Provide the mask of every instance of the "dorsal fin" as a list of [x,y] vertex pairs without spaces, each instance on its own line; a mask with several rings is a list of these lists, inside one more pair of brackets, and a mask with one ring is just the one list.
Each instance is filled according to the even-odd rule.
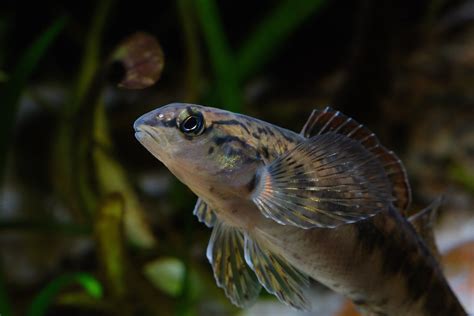
[[411,202],[411,191],[410,186],[406,172],[402,162],[393,152],[381,145],[376,135],[363,125],[340,112],[327,106],[323,111],[317,110],[313,110],[308,120],[304,126],[300,134],[308,138],[330,132],[341,134],[357,141],[373,154],[380,160],[389,179],[392,185],[392,193],[395,199],[394,204],[405,216]]
[[433,201],[430,205],[414,214],[409,217],[408,220],[412,225],[417,233],[422,238],[426,245],[430,250],[433,256],[441,263],[440,257],[441,258],[438,247],[437,247],[433,228],[436,215],[438,210],[442,203],[442,196]]

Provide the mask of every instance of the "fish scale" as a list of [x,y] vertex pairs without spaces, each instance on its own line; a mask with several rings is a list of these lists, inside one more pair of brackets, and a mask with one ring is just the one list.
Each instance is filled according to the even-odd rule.
[[[321,229],[303,230],[275,227],[258,232],[271,246],[274,252],[284,252],[288,261],[302,270],[308,275],[332,289],[350,298],[368,314],[384,312],[380,315],[466,315],[446,282],[438,265],[423,244],[410,229],[399,229],[404,222],[396,210],[377,215],[356,225],[345,225],[336,229]],[[277,238],[282,235],[286,238]]]
[[403,164],[394,153],[381,145],[375,135],[361,124],[337,111],[328,108],[323,111],[314,111],[300,134],[251,117],[198,105],[175,103],[147,113],[135,122],[136,137],[144,146],[199,197],[194,212],[198,219],[213,229],[207,253],[218,285],[236,306],[245,307],[255,302],[262,287],[286,304],[302,310],[312,309],[307,293],[310,278],[351,299],[364,315],[467,315],[450,288],[433,254],[437,253],[430,228],[431,213],[435,206],[431,206],[408,220],[406,216],[411,199],[411,191]]

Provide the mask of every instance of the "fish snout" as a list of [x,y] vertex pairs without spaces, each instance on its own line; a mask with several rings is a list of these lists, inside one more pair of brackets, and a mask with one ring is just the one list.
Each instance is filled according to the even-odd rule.
[[146,113],[141,116],[137,119],[135,121],[133,125],[133,127],[135,131],[135,137],[140,143],[144,144],[144,141],[146,138],[151,136],[152,128],[156,124],[157,120],[155,113],[154,114],[155,110],[150,112]]
[[156,125],[157,121],[157,118],[154,112],[156,111],[152,111],[144,114],[137,119],[135,121],[133,125],[135,132],[139,132],[142,131],[144,126],[152,126]]

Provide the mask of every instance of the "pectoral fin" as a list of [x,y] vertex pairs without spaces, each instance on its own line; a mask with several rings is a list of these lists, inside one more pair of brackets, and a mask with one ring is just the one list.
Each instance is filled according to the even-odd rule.
[[210,208],[206,202],[205,202],[200,198],[198,198],[193,213],[197,217],[199,221],[203,223],[208,227],[213,227],[216,221],[216,216],[214,211]]
[[252,199],[264,216],[272,219],[281,224],[295,225],[302,228],[323,227],[336,227],[342,224],[354,222],[374,215],[382,210],[386,210],[393,201],[391,185],[383,167],[376,156],[363,147],[360,143],[343,135],[332,133],[327,133],[310,138],[297,146],[284,155],[276,159],[269,165],[262,167],[257,174],[257,183],[252,195]]
[[305,296],[305,291],[309,286],[309,278],[301,273],[279,256],[271,253],[268,249],[262,247],[248,236],[245,237],[245,259],[255,272],[260,282],[268,292],[275,295],[282,302],[301,310],[310,310],[311,306],[308,300]]
[[435,200],[427,207],[421,210],[408,218],[409,221],[413,226],[420,237],[422,238],[426,245],[430,250],[433,256],[440,262],[440,258],[441,258],[438,247],[437,247],[435,238],[433,228],[434,221],[438,210],[442,202],[442,198],[440,197]]
[[207,257],[211,264],[213,269],[215,278],[218,286],[224,289],[226,296],[230,299],[232,303],[240,307],[245,307],[251,305],[257,298],[261,290],[261,286],[258,281],[255,274],[245,262],[244,249],[244,237],[241,232],[216,220],[207,250]]

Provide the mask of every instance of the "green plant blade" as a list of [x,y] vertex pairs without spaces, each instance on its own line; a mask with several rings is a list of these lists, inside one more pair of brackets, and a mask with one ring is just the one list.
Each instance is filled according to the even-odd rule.
[[67,19],[63,16],[55,20],[38,38],[26,51],[24,55],[19,60],[16,68],[0,93],[0,101],[2,108],[0,119],[0,179],[3,179],[3,174],[5,166],[7,147],[8,147],[15,116],[18,108],[18,102],[22,92],[29,78],[35,69],[39,62],[53,42],[57,37],[66,24]]
[[36,295],[27,313],[27,316],[40,316],[44,315],[57,294],[65,287],[74,284],[78,284],[83,287],[86,292],[92,297],[96,299],[102,298],[103,293],[102,286],[98,280],[95,277],[88,273],[76,273],[66,274],[58,277],[52,281]]
[[198,33],[196,17],[195,18],[194,11],[193,0],[178,0],[176,3],[183,34],[183,44],[185,48],[186,60],[186,69],[184,85],[186,93],[183,99],[184,102],[193,103],[197,103],[199,92],[199,84],[201,76],[201,54],[198,42]]
[[256,73],[264,64],[270,60],[272,52],[276,52],[279,47],[290,34],[325,3],[325,0],[314,0],[300,1],[284,0],[258,25],[256,29],[243,44],[241,48],[236,55],[238,75],[241,80],[243,80],[251,75]]
[[239,80],[237,76],[235,61],[230,49],[219,15],[217,6],[214,0],[196,0],[196,10],[209,51],[211,62],[215,75],[215,79],[217,86],[219,96],[222,103],[220,106],[235,112],[240,112],[242,103],[242,96],[239,90]]
[[98,208],[95,220],[95,229],[96,239],[98,243],[99,260],[103,270],[106,284],[108,290],[113,297],[117,299],[123,299],[126,293],[127,289],[126,281],[125,252],[123,241],[123,236],[122,232],[125,201],[122,195],[118,193],[111,193],[104,198],[101,204]]
[[185,276],[185,268],[184,263],[180,260],[176,258],[172,257],[162,258],[152,261],[148,263],[143,267],[144,273],[154,286],[171,296],[176,297],[181,293],[183,285],[183,281]]
[[85,40],[81,63],[79,68],[79,72],[72,100],[68,104],[66,108],[69,115],[75,115],[82,105],[85,98],[90,91],[92,83],[99,67],[102,38],[107,24],[106,23],[111,8],[114,1],[112,0],[102,0],[97,2],[97,5]]

